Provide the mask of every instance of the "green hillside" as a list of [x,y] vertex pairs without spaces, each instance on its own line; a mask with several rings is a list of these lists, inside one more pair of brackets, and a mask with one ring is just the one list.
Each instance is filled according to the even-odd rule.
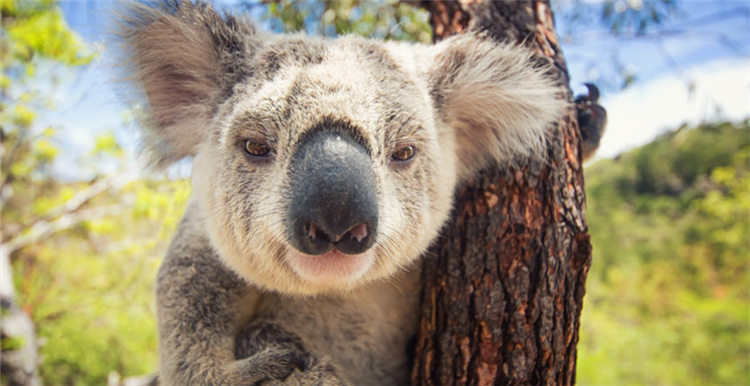
[[746,121],[740,124],[722,123],[705,125],[695,128],[683,127],[616,159],[597,162],[586,170],[587,216],[594,249],[583,313],[578,365],[578,379],[581,384],[750,384],[750,179],[750,124]]

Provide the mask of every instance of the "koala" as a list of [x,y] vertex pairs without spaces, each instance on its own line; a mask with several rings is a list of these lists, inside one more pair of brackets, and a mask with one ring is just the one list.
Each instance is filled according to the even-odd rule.
[[144,131],[144,146],[157,166],[167,166],[186,157],[192,158],[192,196],[157,276],[156,297],[160,347],[160,382],[170,385],[320,384],[386,385],[408,384],[410,371],[409,340],[415,335],[420,287],[420,255],[428,248],[451,213],[455,187],[491,163],[507,163],[545,151],[545,132],[570,104],[566,91],[555,82],[551,66],[522,47],[498,42],[476,32],[452,37],[433,46],[371,40],[351,35],[328,40],[299,34],[279,35],[264,33],[243,18],[223,13],[200,1],[162,1],[155,5],[131,4],[123,18],[120,32],[131,78],[147,104],[148,116]]

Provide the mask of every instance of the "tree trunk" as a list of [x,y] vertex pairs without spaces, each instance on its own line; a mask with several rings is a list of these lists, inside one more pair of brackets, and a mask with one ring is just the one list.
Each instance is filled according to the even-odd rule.
[[[519,167],[498,166],[484,170],[477,179],[457,190],[457,202],[453,219],[425,258],[419,330],[412,379],[414,384],[458,385],[467,384],[571,384],[575,382],[576,349],[585,282],[591,259],[591,247],[584,216],[585,205],[579,133],[573,103],[549,136],[546,161],[540,158],[523,161]],[[565,84],[571,102],[567,70],[558,42],[548,1],[511,1],[507,2],[474,0],[470,2],[425,1],[422,5],[431,12],[436,38],[443,38],[467,29],[487,31],[493,38],[526,45],[555,64],[561,84]]]
[[5,382],[10,386],[20,385],[27,386],[37,386],[42,384],[38,369],[39,364],[38,345],[33,322],[29,316],[17,305],[13,284],[10,260],[10,250],[3,243],[0,247],[0,341],[2,348],[0,355],[0,372],[3,376]]

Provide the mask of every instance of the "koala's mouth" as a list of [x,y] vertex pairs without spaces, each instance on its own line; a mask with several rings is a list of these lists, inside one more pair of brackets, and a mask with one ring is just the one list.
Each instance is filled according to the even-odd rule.
[[[337,236],[331,236],[314,224],[309,224],[305,226],[307,241],[312,244],[320,244],[323,249],[322,253],[310,254],[292,247],[287,257],[290,264],[294,271],[303,279],[311,282],[336,286],[352,282],[360,278],[371,268],[373,260],[371,249],[361,250],[363,240],[368,239],[368,226],[364,222],[354,226]],[[360,253],[351,253],[356,250]]]
[[303,279],[312,282],[321,283],[325,283],[333,285],[353,282],[360,278],[372,267],[374,259],[372,249],[360,254],[345,254],[334,247],[325,253],[316,255],[311,255],[300,252],[290,247],[287,257],[288,262],[293,270]]

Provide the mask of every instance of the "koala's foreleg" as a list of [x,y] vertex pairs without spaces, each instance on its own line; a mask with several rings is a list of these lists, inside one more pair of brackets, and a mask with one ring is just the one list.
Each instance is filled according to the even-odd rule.
[[[160,382],[166,385],[221,385],[240,384],[243,362],[235,360],[233,351],[235,330],[235,324],[239,315],[233,307],[247,290],[247,285],[224,267],[209,248],[196,249],[180,247],[171,249],[161,266],[157,278],[157,309],[159,324],[161,365]],[[259,379],[251,380],[247,384],[253,383]]]
[[160,382],[165,385],[246,385],[278,381],[293,384],[342,384],[329,366],[311,356],[298,337],[285,331],[278,322],[265,320],[250,321],[254,305],[259,293],[225,266],[210,246],[209,242],[195,230],[196,226],[187,219],[181,225],[180,236],[174,240],[157,276],[157,308],[159,323],[161,363]]

